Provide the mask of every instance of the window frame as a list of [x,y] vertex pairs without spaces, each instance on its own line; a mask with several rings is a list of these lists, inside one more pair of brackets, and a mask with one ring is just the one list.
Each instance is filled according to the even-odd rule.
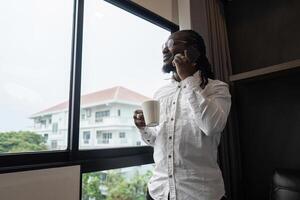
[[109,117],[110,115],[110,110],[108,109],[104,109],[106,110],[100,110],[95,112],[95,123],[99,123],[103,122],[103,119]]
[[[0,174],[2,173],[22,171],[49,168],[61,166],[80,165],[81,167],[81,173],[113,169],[153,163],[153,148],[149,146],[121,147],[101,149],[79,149],[80,139],[80,116],[81,80],[82,58],[83,28],[84,4],[84,0],[73,0],[73,18],[71,60],[69,100],[68,133],[68,142],[66,150],[61,150],[21,153],[6,153],[0,154]],[[179,30],[179,26],[169,21],[139,5],[129,0],[104,0],[107,2],[112,4],[145,20],[169,31],[172,32]]]

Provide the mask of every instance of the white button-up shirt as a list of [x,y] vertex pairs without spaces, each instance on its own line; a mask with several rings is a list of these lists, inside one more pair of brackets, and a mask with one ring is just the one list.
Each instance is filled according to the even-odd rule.
[[167,200],[170,193],[170,200],[220,200],[224,193],[224,185],[222,175],[217,162],[217,158],[218,146],[222,131],[225,127],[231,104],[231,96],[229,92],[227,84],[218,80],[214,80],[210,79],[205,89],[201,89],[199,71],[192,76],[188,77],[180,82],[172,80],[170,84],[163,87],[156,92],[154,96],[160,103],[160,125],[154,128],[147,127],[140,130],[143,140],[148,144],[154,147],[154,156],[155,166],[153,174],[148,184],[149,193],[154,200]]

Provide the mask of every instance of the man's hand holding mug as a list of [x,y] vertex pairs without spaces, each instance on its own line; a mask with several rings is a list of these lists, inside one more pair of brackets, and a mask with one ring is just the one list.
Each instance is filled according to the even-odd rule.
[[134,113],[134,117],[133,115],[135,126],[136,124],[137,128],[142,129],[146,127],[144,126],[146,126],[144,117],[143,112],[142,110],[135,110]]

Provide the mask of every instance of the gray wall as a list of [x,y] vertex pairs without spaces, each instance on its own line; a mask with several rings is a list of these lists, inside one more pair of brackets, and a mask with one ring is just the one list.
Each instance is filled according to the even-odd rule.
[[233,73],[238,73],[284,62],[300,58],[300,18],[299,14],[300,8],[300,0],[234,0],[231,2],[227,2],[225,8],[228,32],[233,66]]
[[268,199],[272,174],[275,168],[296,168],[300,169],[300,158],[299,154],[300,150],[300,102],[300,70],[289,73],[281,74],[275,77],[235,84],[235,97],[237,100],[237,106],[242,165],[242,179],[245,196],[247,200],[264,200]]
[[[267,77],[254,79],[250,81],[235,82],[234,87],[236,104],[238,116],[240,147],[241,145],[241,158],[244,192],[246,200],[264,200],[268,199],[271,178],[274,168],[296,168],[300,169],[300,156],[298,155],[300,151],[300,78],[300,69],[287,72],[281,73]],[[230,47],[234,73],[239,73],[300,58],[300,0],[234,0],[226,3],[225,8]]]

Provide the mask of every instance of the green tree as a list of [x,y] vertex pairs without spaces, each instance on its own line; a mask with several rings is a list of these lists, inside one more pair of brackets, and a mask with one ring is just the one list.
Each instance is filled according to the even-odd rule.
[[147,184],[149,179],[152,175],[152,172],[150,171],[142,175],[138,172],[137,170],[132,178],[126,178],[124,174],[119,170],[111,170],[106,172],[97,172],[86,174],[84,174],[82,182],[83,182],[82,196],[82,200],[87,200],[91,199],[100,200],[145,200]]
[[106,175],[102,172],[94,172],[92,173],[84,174],[82,178],[82,200],[88,200],[91,198],[97,200],[104,200],[106,199],[105,195],[103,195],[100,189],[101,186],[104,185],[103,178],[100,178]]
[[107,200],[116,200],[114,199],[123,200],[131,200],[131,196],[129,188],[130,185],[129,184],[123,175],[120,170],[110,170],[112,171],[108,171],[107,178],[105,185],[107,188]]
[[45,140],[42,136],[37,134],[33,132],[25,131],[20,131],[18,132],[0,132],[0,153],[6,153],[21,152],[25,152],[40,151],[47,150],[47,148],[45,144]]
[[131,179],[130,184],[131,185],[133,194],[135,194],[134,197],[135,200],[144,200],[146,195],[147,189],[147,184],[149,180],[152,175],[152,173],[151,171],[147,171],[147,173],[142,175],[137,171],[136,170],[134,177]]
[[[130,179],[128,180],[123,177],[123,180],[121,181],[110,183],[111,185],[112,186],[108,187],[108,191],[107,200],[144,200],[145,198],[147,185],[148,181],[152,174],[152,173],[153,172],[149,171],[145,174],[142,175],[137,171],[136,170],[134,176]],[[119,176],[122,174],[118,173],[120,174],[114,174],[114,176]],[[108,175],[111,176],[111,174]]]

